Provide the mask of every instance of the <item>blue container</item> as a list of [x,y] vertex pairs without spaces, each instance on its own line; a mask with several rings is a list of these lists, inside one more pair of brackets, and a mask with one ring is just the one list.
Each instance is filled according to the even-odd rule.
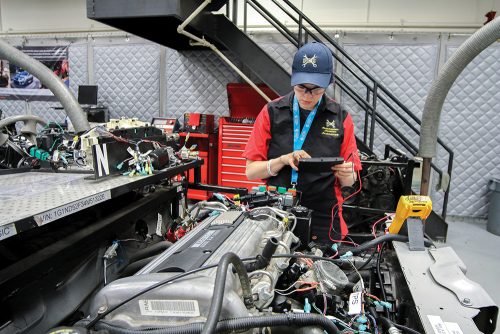
[[500,236],[500,179],[493,179],[488,182],[488,187],[491,192],[489,207],[487,227],[487,231]]

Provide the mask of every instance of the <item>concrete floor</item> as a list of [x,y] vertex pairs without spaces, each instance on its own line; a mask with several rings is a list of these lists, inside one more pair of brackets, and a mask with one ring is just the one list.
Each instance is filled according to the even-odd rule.
[[[500,305],[500,286],[499,282],[500,272],[500,237],[491,233],[486,230],[486,222],[478,223],[467,222],[456,219],[453,221],[448,221],[448,226],[447,245],[451,246],[457,254],[464,262],[467,267],[467,271],[466,276],[470,279],[479,283],[490,295],[497,305]],[[500,321],[499,319],[495,334],[500,334]]]

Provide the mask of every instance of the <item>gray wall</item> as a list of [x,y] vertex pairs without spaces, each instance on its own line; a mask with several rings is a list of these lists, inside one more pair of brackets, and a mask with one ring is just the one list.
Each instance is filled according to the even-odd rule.
[[[99,102],[109,107],[111,117],[138,117],[148,122],[155,114],[177,118],[188,112],[210,113],[219,116],[228,116],[226,83],[240,81],[236,74],[210,51],[180,52],[162,47],[136,38],[125,39],[121,36],[72,41],[70,48],[70,89],[75,92],[79,84],[94,83],[99,84]],[[448,213],[452,215],[479,217],[486,217],[488,200],[487,183],[491,177],[500,177],[499,119],[500,91],[497,84],[500,80],[500,47],[497,43],[482,53],[461,75],[451,91],[445,103],[439,136],[456,152]],[[356,60],[395,94],[413,112],[420,117],[427,92],[433,79],[445,60],[466,37],[460,36],[441,36],[437,34],[415,35],[395,35],[390,40],[387,34],[348,34],[339,40]],[[255,40],[283,64],[290,64],[294,50],[273,35],[254,35]],[[32,112],[51,120],[62,120],[63,114],[51,108],[56,103],[40,102],[31,102]],[[379,106],[378,110],[418,145],[417,137],[385,107]],[[26,104],[22,101],[0,101],[0,106],[6,115],[25,113]],[[357,134],[361,135],[362,130],[360,126],[363,115],[347,96],[342,96],[343,103],[349,108],[357,126]],[[382,129],[376,128],[377,153],[381,153],[385,142],[400,147]],[[442,193],[435,191],[433,197],[435,208],[439,210],[442,203]],[[447,156],[441,152],[436,162],[442,167],[446,166]],[[48,40],[29,40],[30,45],[49,44]],[[348,82],[353,78],[345,70],[341,73]],[[359,85],[358,90],[362,96],[366,94]]]

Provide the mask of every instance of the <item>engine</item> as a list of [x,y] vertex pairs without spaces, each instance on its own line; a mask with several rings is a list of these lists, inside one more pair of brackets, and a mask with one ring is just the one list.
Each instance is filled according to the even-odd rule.
[[[97,294],[92,303],[92,313],[109,308],[152,285],[181,273],[188,272],[206,266],[217,265],[223,255],[229,252],[235,253],[241,258],[255,259],[256,255],[261,254],[269,240],[277,245],[274,255],[290,253],[290,246],[298,241],[292,232],[285,230],[279,222],[274,208],[254,210],[251,214],[240,211],[228,211],[207,219],[195,229],[145,267],[134,276],[116,281],[107,286]],[[113,312],[106,318],[107,322],[128,328],[150,328],[152,315],[156,326],[176,326],[188,323],[205,321],[210,307],[216,275],[216,268],[211,268],[193,274],[157,288],[143,295],[138,299]],[[289,265],[289,258],[273,258],[265,268],[250,273],[255,309],[261,310],[270,305],[274,297],[274,289],[278,278]],[[240,281],[231,271],[227,277],[221,314],[221,318],[233,318],[249,316],[253,312],[246,307],[242,298]],[[256,216],[269,216],[262,219],[252,217],[252,213]]]
[[[94,328],[119,333],[121,329],[145,331],[155,328],[171,329],[172,333],[180,333],[187,326],[208,324],[218,279],[217,270],[227,253],[234,253],[242,260],[248,273],[251,293],[250,301],[245,296],[245,287],[240,274],[229,266],[224,283],[223,299],[217,319],[221,321],[236,321],[240,319],[264,321],[255,325],[235,328],[247,333],[270,333],[265,329],[272,326],[272,333],[312,333],[337,332],[328,329],[332,325],[343,329],[362,331],[376,324],[351,306],[350,298],[367,298],[362,291],[380,294],[380,284],[377,288],[377,276],[372,269],[374,256],[348,256],[348,248],[340,250],[348,260],[339,260],[339,250],[325,249],[313,244],[303,245],[306,232],[299,238],[293,232],[307,230],[309,222],[277,207],[232,208],[226,211],[220,203],[207,202],[200,207],[215,209],[210,216],[193,228],[173,245],[134,275],[114,281],[97,293],[90,304],[90,317],[102,315],[102,319]],[[389,272],[397,270],[386,260],[379,268],[385,278],[386,301],[379,303],[374,298],[370,306],[374,313],[393,312],[395,297],[405,292],[396,286],[396,277]],[[399,305],[407,310],[415,306],[407,303]],[[284,321],[281,326],[275,324],[276,317]],[[314,320],[327,322],[322,325]],[[203,210],[192,210],[200,214]],[[263,320],[271,317],[268,323]],[[296,252],[299,247],[303,252]]]

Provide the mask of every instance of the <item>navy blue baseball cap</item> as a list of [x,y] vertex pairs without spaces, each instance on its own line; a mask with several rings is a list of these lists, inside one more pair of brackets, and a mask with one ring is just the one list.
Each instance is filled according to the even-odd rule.
[[300,84],[313,84],[323,88],[328,87],[333,78],[333,63],[332,54],[329,48],[325,44],[317,42],[312,42],[304,45],[298,50],[294,57],[292,68],[291,85],[294,86]]

